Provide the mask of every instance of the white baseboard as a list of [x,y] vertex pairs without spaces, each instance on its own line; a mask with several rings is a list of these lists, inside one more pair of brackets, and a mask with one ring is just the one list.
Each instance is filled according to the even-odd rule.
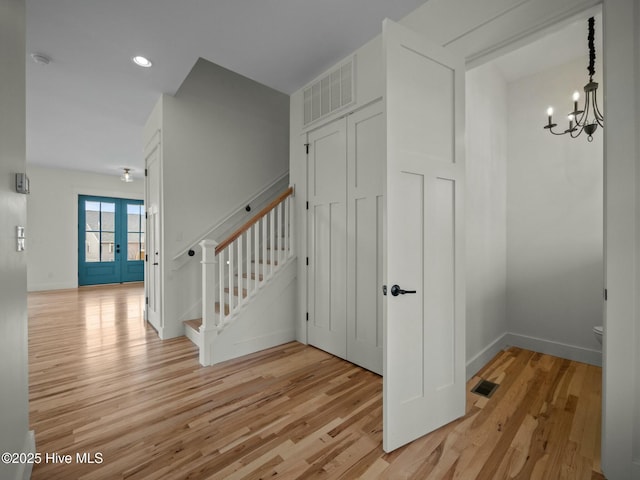
[[512,333],[508,333],[504,335],[505,345],[518,347],[575,361],[602,367],[602,351],[594,350],[554,341],[523,335]]
[[54,290],[60,290],[73,289],[78,288],[77,282],[56,282],[52,283],[43,283],[27,284],[27,292],[45,291]]
[[507,346],[505,339],[506,333],[496,339],[467,362],[466,367],[466,381],[470,379],[483,367],[501,351]]
[[[18,471],[16,477],[17,480],[29,480],[31,477],[33,465],[32,463],[24,463],[19,465]],[[24,453],[29,453],[36,454],[35,435],[33,430],[29,430],[27,434],[24,445],[23,450]]]

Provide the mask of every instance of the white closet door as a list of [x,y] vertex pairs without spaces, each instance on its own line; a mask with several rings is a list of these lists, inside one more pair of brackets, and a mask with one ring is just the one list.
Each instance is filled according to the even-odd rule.
[[382,270],[382,252],[384,204],[385,134],[386,127],[382,101],[380,101],[348,116],[347,124],[348,200],[348,285],[347,360],[382,375],[383,316],[381,287],[383,283]]
[[342,358],[347,358],[346,341],[347,295],[347,245],[346,162],[346,119],[340,119],[308,134],[309,152],[307,157],[308,165],[308,262],[308,340],[310,344]]

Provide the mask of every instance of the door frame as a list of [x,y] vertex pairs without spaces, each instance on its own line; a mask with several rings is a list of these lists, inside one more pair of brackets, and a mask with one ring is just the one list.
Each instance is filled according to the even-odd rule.
[[[153,234],[158,253],[157,293],[159,297],[157,319],[150,319],[148,306],[150,285],[149,281],[151,277],[150,270],[153,266],[155,255],[148,251],[145,260],[145,281],[144,285],[145,291],[144,318],[158,333],[160,338],[164,339],[164,283],[163,278],[164,240],[163,219],[162,215],[163,207],[163,162],[162,139],[162,131],[158,128],[150,136],[144,150],[145,184],[144,198],[145,202],[145,215],[147,222],[147,230],[149,229],[148,213],[153,212],[156,216],[156,230]],[[150,164],[149,160],[156,151],[158,166],[158,198],[151,198],[150,179],[148,172]],[[149,242],[149,232],[147,232],[147,251]]]

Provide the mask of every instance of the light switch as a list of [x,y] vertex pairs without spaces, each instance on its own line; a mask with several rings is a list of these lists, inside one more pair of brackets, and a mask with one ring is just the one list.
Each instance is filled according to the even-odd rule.
[[17,251],[20,252],[25,250],[25,227],[23,226],[16,226]]

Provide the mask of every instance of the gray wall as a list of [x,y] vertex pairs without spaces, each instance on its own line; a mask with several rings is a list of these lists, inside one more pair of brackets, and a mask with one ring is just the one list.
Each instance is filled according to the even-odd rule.
[[507,137],[508,132],[507,117],[507,86],[501,75],[490,63],[467,72],[466,79],[466,120],[467,130],[466,175],[466,188],[467,299],[467,334],[466,351],[468,367],[467,376],[474,374],[493,357],[502,346],[500,342],[507,330],[506,301],[506,239]]
[[[0,0],[0,113],[0,197],[0,366],[0,442],[0,452],[20,452],[29,449],[28,392],[27,319],[26,284],[26,252],[16,252],[16,225],[26,226],[26,196],[14,191],[14,173],[25,172],[25,10],[23,0]],[[23,466],[2,463],[0,465],[0,478],[9,480],[21,478]]]
[[288,96],[205,60],[199,59],[174,97],[163,96],[163,177],[164,283],[165,307],[164,314],[165,334],[167,338],[183,334],[182,320],[200,317],[201,265],[192,261],[177,266],[172,259],[246,201],[289,171],[289,100]]
[[[542,128],[547,119],[545,111],[548,105],[553,105],[556,112],[566,112],[572,107],[571,94],[587,81],[585,69],[588,58],[581,59],[508,83],[508,117],[509,121],[507,191],[507,310],[509,332],[517,337],[510,341],[537,350],[590,363],[601,364],[600,346],[592,334],[592,326],[603,324],[602,290],[603,286],[603,134],[599,129],[590,144],[583,135],[577,139],[553,136]],[[565,114],[557,113],[554,118],[561,128],[568,128]],[[602,91],[598,98],[602,105]]]

